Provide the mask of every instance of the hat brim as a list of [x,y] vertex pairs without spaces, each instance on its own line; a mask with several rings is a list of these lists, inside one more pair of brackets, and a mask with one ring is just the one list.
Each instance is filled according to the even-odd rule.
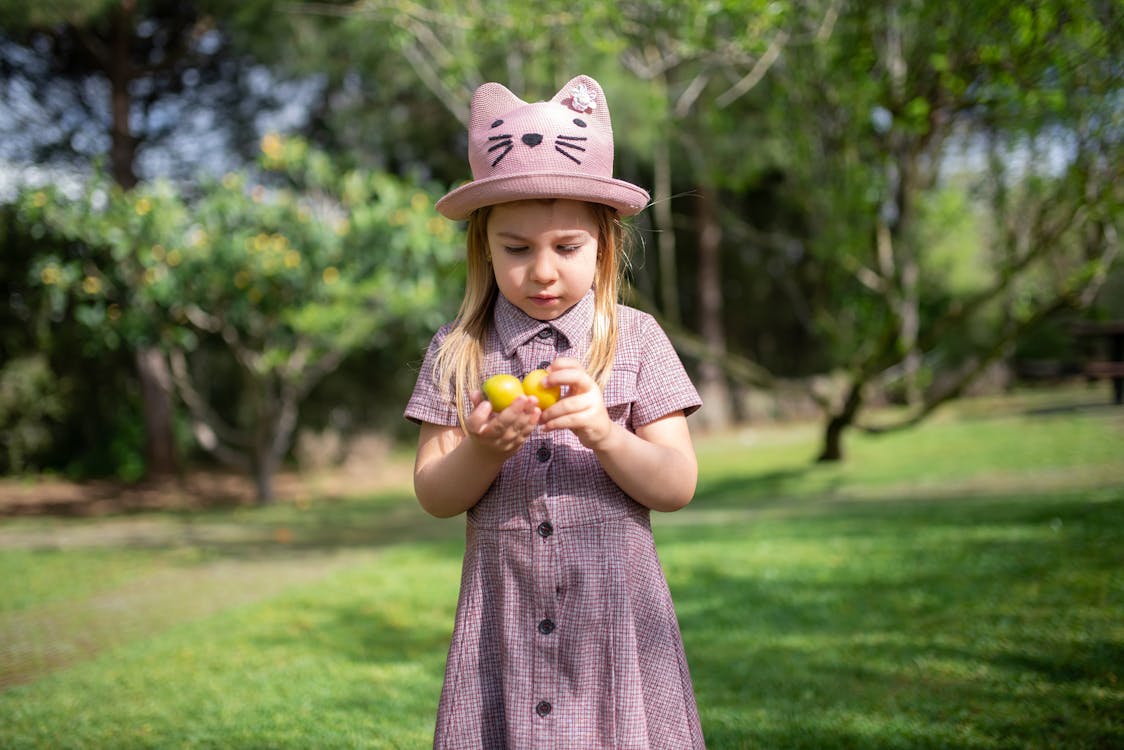
[[437,211],[451,220],[465,220],[475,210],[481,207],[519,200],[552,198],[576,200],[607,205],[617,210],[622,217],[635,215],[645,208],[650,200],[648,192],[637,186],[622,180],[570,173],[529,172],[516,175],[491,177],[470,182],[449,192],[436,203]]

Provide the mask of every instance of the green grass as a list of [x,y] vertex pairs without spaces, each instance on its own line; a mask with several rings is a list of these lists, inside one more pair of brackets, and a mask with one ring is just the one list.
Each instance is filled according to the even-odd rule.
[[[752,429],[696,441],[704,474],[696,501],[682,512],[655,517],[657,541],[677,605],[708,745],[712,748],[1124,748],[1124,411],[1104,407],[1049,412],[1034,397],[965,403],[913,431],[878,437],[848,436],[849,462],[838,466],[813,465],[819,435],[814,426]],[[18,520],[0,525],[0,748],[428,748],[457,593],[463,522],[429,520],[401,490],[366,498],[275,507],[85,520]]]

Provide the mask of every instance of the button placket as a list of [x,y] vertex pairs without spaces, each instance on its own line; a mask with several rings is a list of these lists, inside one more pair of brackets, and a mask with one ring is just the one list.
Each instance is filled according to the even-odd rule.
[[[539,727],[536,745],[548,746],[553,744],[552,736],[556,722],[552,698],[558,694],[560,674],[560,644],[555,619],[556,588],[559,584],[557,530],[551,520],[552,510],[549,500],[557,489],[552,484],[557,479],[553,470],[554,442],[550,435],[536,431],[523,457],[531,500],[529,509],[533,532],[540,538],[532,547],[532,572],[535,582],[535,606],[539,619],[531,619],[526,625],[533,640],[533,687],[530,697]],[[564,337],[547,325],[524,344],[518,354],[518,366],[526,371],[548,368],[556,355],[558,342]]]

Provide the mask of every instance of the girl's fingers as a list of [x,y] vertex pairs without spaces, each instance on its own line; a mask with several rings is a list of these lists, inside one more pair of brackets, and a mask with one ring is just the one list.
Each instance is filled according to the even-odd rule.
[[495,412],[488,401],[484,400],[474,409],[469,419],[469,428],[478,439],[498,450],[506,452],[516,449],[529,437],[538,423],[541,412],[533,399],[524,396],[518,399],[501,412]]
[[583,369],[581,362],[577,358],[569,357],[557,357],[550,365],[550,371],[553,372],[557,370],[577,368],[578,369]]
[[545,383],[548,387],[566,387],[569,395],[588,391],[596,388],[596,384],[588,374],[582,369],[565,369],[557,371],[551,371]]
[[466,420],[468,429],[475,434],[480,434],[488,422],[493,410],[491,404],[485,400],[481,402],[478,401],[474,402],[474,407]]
[[583,414],[592,412],[593,408],[587,399],[581,398],[578,393],[573,396],[564,398],[543,412],[540,421],[544,430],[549,431],[573,426],[579,423]]

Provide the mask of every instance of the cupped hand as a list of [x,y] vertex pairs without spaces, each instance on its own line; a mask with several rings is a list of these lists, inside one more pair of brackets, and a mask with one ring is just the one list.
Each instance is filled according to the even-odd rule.
[[501,412],[495,412],[489,401],[483,397],[482,391],[474,391],[470,396],[473,408],[466,422],[468,437],[479,446],[506,458],[516,452],[530,436],[539,422],[542,412],[538,407],[534,398],[521,395]]
[[612,433],[613,423],[608,414],[600,387],[577,358],[560,357],[551,364],[546,382],[548,386],[565,386],[564,396],[558,402],[542,413],[541,422],[544,431],[570,429],[585,447],[596,450],[602,447]]

